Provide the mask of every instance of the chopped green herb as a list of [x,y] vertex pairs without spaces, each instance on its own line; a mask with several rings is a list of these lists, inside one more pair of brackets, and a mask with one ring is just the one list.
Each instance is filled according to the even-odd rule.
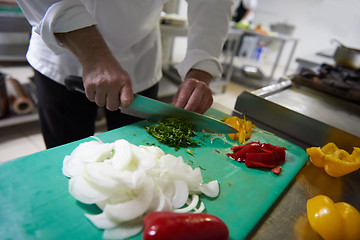
[[200,166],[198,167],[202,170],[206,170],[206,169]]
[[186,152],[187,153],[191,155],[195,154],[194,153],[194,150],[191,150],[187,149],[185,150]]
[[191,138],[197,135],[196,134],[193,128],[193,125],[185,121],[173,118],[169,118],[159,122],[155,125],[145,127],[147,132],[154,137],[160,142],[170,147],[174,147],[176,151],[182,147],[186,148],[187,147],[198,147],[200,144]]

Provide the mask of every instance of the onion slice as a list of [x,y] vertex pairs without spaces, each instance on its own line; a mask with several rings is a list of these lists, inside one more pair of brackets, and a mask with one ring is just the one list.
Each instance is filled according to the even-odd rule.
[[105,229],[114,228],[118,226],[118,223],[114,221],[110,220],[110,219],[108,216],[107,217],[103,211],[102,213],[94,215],[89,214],[85,214],[85,215],[97,228],[101,229]]
[[211,197],[213,198],[218,196],[219,194],[219,185],[217,179],[206,184],[200,184],[200,188],[199,186],[200,191],[206,195],[206,196]]
[[176,180],[174,182],[175,189],[175,193],[172,199],[172,206],[175,208],[179,208],[183,206],[186,202],[188,198],[189,192],[188,186],[184,181]]
[[200,200],[198,194],[202,193],[209,197],[216,197],[219,193],[219,186],[216,180],[204,184],[200,168],[193,169],[190,165],[184,163],[183,158],[164,153],[160,148],[153,146],[136,146],[123,139],[110,143],[104,143],[98,140],[80,144],[72,153],[64,158],[63,165],[63,174],[69,178],[69,191],[74,198],[86,204],[96,204],[103,212],[96,215],[84,214],[97,228],[104,229],[104,239],[124,239],[132,236],[140,232],[142,228],[142,218],[151,211],[202,212],[206,207]]
[[182,213],[189,212],[194,209],[195,209],[199,201],[199,196],[197,194],[193,194],[192,197],[191,201],[189,197],[190,202],[189,200],[188,202],[188,206],[180,209],[175,209],[174,212]]

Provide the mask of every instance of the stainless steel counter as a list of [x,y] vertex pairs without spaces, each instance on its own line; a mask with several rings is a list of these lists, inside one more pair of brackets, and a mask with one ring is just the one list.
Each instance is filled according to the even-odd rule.
[[322,146],[331,141],[336,142],[339,146],[351,152],[354,146],[360,146],[360,128],[357,126],[360,121],[360,106],[351,102],[340,99],[336,97],[294,84],[289,79],[283,79],[283,81],[252,92],[244,92],[238,96],[235,108],[257,123],[263,129],[268,130],[305,148],[309,146]]
[[[250,120],[262,129],[267,130],[304,148],[312,146],[322,146],[331,141],[351,152],[354,146],[360,147],[360,130],[359,126],[360,118],[360,106],[325,94],[292,84],[289,80],[251,92],[244,92],[239,95],[234,109],[244,114]],[[329,196],[336,202],[344,201],[352,205],[360,211],[360,170],[338,178],[328,176],[322,168],[316,168],[309,160],[282,195],[248,237],[248,239],[264,240],[273,239],[322,239],[311,228],[308,222],[306,212],[306,203],[308,199],[321,194]]]
[[339,99],[335,99],[335,97],[330,97],[325,94],[310,90],[305,91],[300,85],[298,88],[294,87],[285,89],[279,93],[275,93],[264,98],[268,100],[307,116],[323,122],[331,126],[336,127],[344,131],[360,137],[360,129],[359,125],[360,121],[360,105],[359,105]]

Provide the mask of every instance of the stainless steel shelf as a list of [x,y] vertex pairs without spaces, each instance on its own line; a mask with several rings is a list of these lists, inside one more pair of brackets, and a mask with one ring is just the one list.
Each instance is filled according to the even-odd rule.
[[0,62],[27,62],[26,57],[25,57],[28,47],[28,45],[26,44],[0,44]]
[[30,122],[38,121],[39,119],[38,112],[36,111],[32,112],[34,113],[24,115],[20,115],[10,114],[4,118],[2,119],[0,119],[0,128],[6,127],[13,126]]

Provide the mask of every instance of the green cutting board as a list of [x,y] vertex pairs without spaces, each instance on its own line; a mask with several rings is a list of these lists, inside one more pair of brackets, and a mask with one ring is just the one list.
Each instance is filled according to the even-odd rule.
[[[261,219],[306,162],[308,157],[305,151],[299,147],[272,134],[259,129],[255,129],[250,141],[268,142],[275,145],[287,147],[286,162],[282,164],[283,169],[279,176],[266,169],[249,169],[243,164],[232,160],[225,155],[230,152],[230,147],[239,144],[224,135],[220,136],[216,134],[205,138],[203,146],[194,149],[193,155],[186,153],[184,149],[175,150],[159,143],[145,132],[144,127],[150,122],[144,121],[135,124],[97,135],[104,142],[111,142],[123,138],[136,145],[154,144],[161,147],[165,153],[183,157],[185,161],[193,167],[200,167],[205,182],[217,179],[220,185],[220,193],[218,197],[213,199],[200,195],[206,207],[206,212],[220,217],[228,226],[230,233],[230,239],[236,240],[245,238]],[[93,140],[92,137],[20,158],[0,165],[0,239],[62,239],[102,239],[102,231],[93,226],[83,214],[101,212],[93,205],[85,205],[75,200],[68,192],[68,179],[62,173],[62,162],[65,155],[69,155],[81,142]],[[202,142],[203,133],[198,133],[197,140]],[[141,233],[130,239],[142,239]]]

